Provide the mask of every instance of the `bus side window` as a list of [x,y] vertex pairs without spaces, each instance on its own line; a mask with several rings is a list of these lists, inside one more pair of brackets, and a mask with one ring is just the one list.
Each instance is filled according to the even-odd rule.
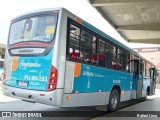
[[112,69],[112,57],[111,46],[112,48],[111,44],[106,42],[105,45],[105,67],[111,69]]
[[97,60],[97,56],[96,53],[92,53],[92,57],[91,62],[92,64],[96,64]]
[[117,48],[117,70],[120,71],[121,71],[122,67],[121,66],[122,60],[121,56],[122,58],[122,50],[119,48]]
[[128,52],[121,48],[118,48],[117,51],[117,70],[119,71],[128,72],[128,70],[127,65],[129,68],[128,62],[129,60],[129,56]]
[[92,64],[96,64],[97,62],[97,48],[96,50],[97,46],[96,48],[97,44],[96,46],[97,42],[97,38],[94,36],[92,36],[92,55],[91,62]]
[[79,47],[79,39],[80,29],[74,25],[71,24],[69,30],[70,30],[69,33],[70,31],[69,36],[69,47],[68,45],[69,49],[68,48],[69,53],[68,51],[68,56],[70,60],[78,60],[80,58]]
[[99,58],[99,64],[100,66],[104,66],[104,55],[102,51],[100,51],[98,56]]
[[73,50],[71,54],[70,52],[70,59],[74,60],[78,60],[79,58],[79,52],[77,50]]
[[112,53],[112,69],[116,70],[117,68],[117,64],[116,51],[116,47],[114,46],[112,46],[112,51],[111,49]]
[[73,48],[69,48],[69,58],[73,57],[72,56],[73,50]]
[[99,44],[98,51],[98,55],[99,65],[101,66],[105,66],[105,61],[104,63],[105,59],[105,55],[104,57],[105,49],[105,41],[100,39],[99,40]]
[[84,63],[91,63],[92,53],[92,34],[86,31],[87,30],[82,30],[81,28],[80,39],[80,49],[81,53],[80,57],[81,55],[81,61],[82,59]]
[[116,71],[116,60],[113,59],[112,62],[112,69],[115,69]]

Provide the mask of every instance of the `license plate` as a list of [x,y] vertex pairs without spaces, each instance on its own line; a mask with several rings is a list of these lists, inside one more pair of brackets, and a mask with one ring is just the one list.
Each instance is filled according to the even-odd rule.
[[27,87],[27,82],[18,82],[18,85],[21,86]]

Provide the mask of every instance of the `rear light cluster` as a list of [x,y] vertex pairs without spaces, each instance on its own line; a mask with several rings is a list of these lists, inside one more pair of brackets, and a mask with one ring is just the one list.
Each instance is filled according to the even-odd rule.
[[3,79],[2,77],[3,83],[4,85],[6,78],[6,65],[4,65],[4,69],[3,76],[2,75]]
[[50,76],[48,82],[48,84],[47,91],[51,91],[56,89],[57,83],[58,73],[56,68],[52,65],[50,71]]

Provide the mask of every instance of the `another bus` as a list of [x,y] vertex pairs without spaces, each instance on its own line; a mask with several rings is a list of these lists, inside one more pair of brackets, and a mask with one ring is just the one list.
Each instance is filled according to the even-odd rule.
[[3,79],[4,73],[3,75],[4,72],[4,68],[3,70],[4,66],[4,59],[0,59],[0,81],[4,80]]
[[139,99],[144,98],[148,95],[154,94],[154,86],[156,77],[155,74],[155,66],[137,53],[108,35],[88,23],[67,10],[63,8],[57,8],[53,9],[49,9],[36,11],[24,14],[15,18],[11,22],[5,58],[4,76],[3,87],[3,93],[8,96],[19,98],[25,101],[46,104],[53,106],[65,107],[86,106],[105,106],[110,111],[115,111],[119,102],[135,99]]

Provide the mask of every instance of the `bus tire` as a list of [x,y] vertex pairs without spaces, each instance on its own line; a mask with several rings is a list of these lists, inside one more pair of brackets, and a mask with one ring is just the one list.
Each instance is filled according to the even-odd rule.
[[150,87],[148,85],[146,92],[146,96],[142,98],[142,101],[146,101],[147,100],[147,96],[151,95],[150,94]]
[[116,109],[117,111],[117,107],[119,103],[120,98],[119,97],[119,91],[117,89],[113,89],[110,95],[108,107],[108,111],[111,112],[115,111]]
[[148,85],[147,89],[146,93],[147,91],[147,96],[150,96],[150,87]]

